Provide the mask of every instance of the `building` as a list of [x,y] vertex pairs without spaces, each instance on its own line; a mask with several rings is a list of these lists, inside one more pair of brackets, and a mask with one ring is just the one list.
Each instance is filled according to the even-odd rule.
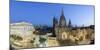
[[[53,23],[54,26],[54,30],[56,31],[54,31],[58,40],[64,40],[68,39],[69,33],[69,29],[68,25],[66,21],[66,18],[65,18],[63,10],[62,11],[60,18],[58,23],[57,21],[59,20],[53,20],[54,22],[53,21],[54,25]],[[70,20],[69,22],[71,22]],[[70,24],[71,26],[71,23]]]
[[[71,23],[71,22],[70,18],[69,21],[66,21],[66,18],[65,18],[63,10],[62,11],[62,12],[59,20],[57,20],[54,16],[53,21],[53,33],[57,36],[54,38],[58,38],[54,41],[58,41],[61,46],[64,45],[73,45],[86,44],[90,44],[91,42],[92,39],[93,41],[94,37],[94,29],[93,28],[95,27],[78,27],[74,28]],[[53,42],[52,40],[51,44]],[[58,23],[58,21],[59,21],[59,22]],[[55,43],[55,45],[56,45],[56,44]]]
[[58,22],[57,18],[54,17],[53,20],[53,34],[54,38],[56,35],[56,31],[58,26]]
[[32,34],[34,30],[35,32],[35,29],[31,23],[25,22],[21,22],[17,23],[11,23],[10,26],[10,34],[15,34],[24,38],[28,38],[27,37],[31,38],[33,35]]

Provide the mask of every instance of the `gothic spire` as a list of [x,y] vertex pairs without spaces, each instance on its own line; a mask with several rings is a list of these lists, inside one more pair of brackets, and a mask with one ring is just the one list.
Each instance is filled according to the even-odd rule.
[[54,15],[53,20],[53,21],[56,25],[58,22],[58,21],[56,17]]
[[60,16],[64,17],[64,13],[63,8],[61,13],[63,14]]
[[62,8],[61,17],[60,15],[59,25],[63,27],[64,26],[66,26],[66,21],[63,10]]
[[53,36],[56,36],[56,34],[55,30],[58,25],[58,22],[57,17],[56,19],[54,15],[53,20]]
[[72,27],[70,18],[69,20],[68,27]]

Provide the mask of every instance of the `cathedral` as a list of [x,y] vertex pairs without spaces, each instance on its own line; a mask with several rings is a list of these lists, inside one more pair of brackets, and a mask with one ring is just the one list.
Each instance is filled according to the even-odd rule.
[[[92,39],[94,39],[94,37],[92,36],[94,33],[94,29],[92,29],[92,28],[88,26],[89,27],[73,27],[71,23],[71,22],[70,18],[68,22],[68,19],[67,21],[64,15],[64,13],[62,9],[61,15],[59,21],[58,19],[54,17],[53,20],[53,33],[56,38],[57,41],[59,42],[60,46],[65,46],[72,45],[85,44],[90,44]],[[87,39],[87,37],[88,37],[88,38]]]
[[69,19],[69,23],[67,22],[65,17],[64,14],[63,9],[59,20],[59,22],[54,16],[53,21],[53,32],[55,36],[56,36],[58,40],[64,40],[68,39],[69,34],[71,25],[71,21]]

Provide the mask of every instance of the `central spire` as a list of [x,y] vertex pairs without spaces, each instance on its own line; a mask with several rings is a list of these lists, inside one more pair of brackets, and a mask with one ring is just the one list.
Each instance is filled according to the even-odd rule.
[[62,10],[60,18],[59,25],[59,26],[64,27],[66,26],[66,19],[65,18],[63,8]]
[[63,8],[61,13],[63,14],[60,16],[64,17],[64,13]]

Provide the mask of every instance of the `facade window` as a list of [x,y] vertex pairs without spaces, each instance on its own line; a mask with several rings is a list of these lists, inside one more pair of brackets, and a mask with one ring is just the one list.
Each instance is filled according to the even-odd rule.
[[63,32],[62,35],[62,39],[66,39],[67,37],[66,32]]

